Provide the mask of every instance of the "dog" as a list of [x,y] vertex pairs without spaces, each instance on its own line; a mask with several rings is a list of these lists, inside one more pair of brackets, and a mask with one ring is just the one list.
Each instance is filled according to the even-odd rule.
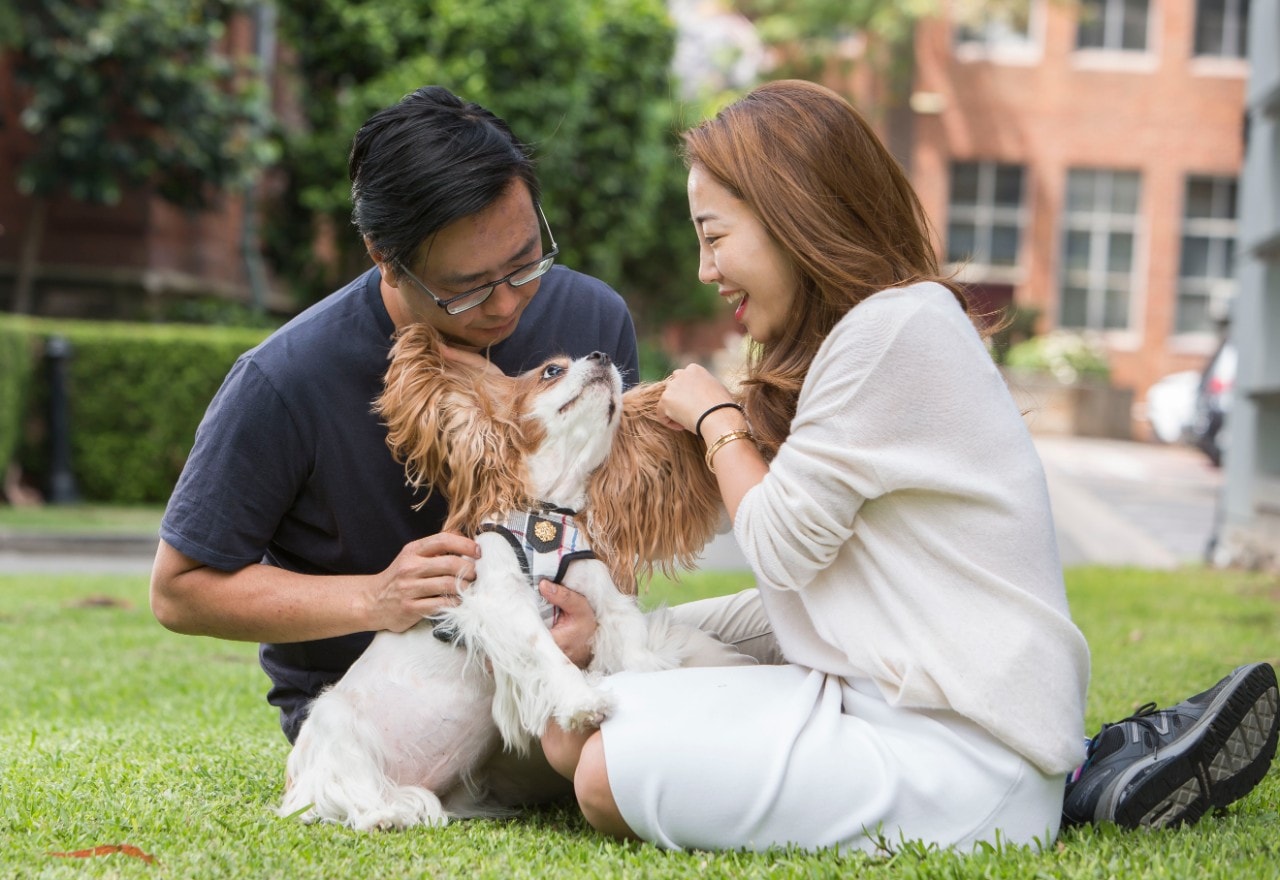
[[[402,633],[381,632],[341,680],[316,699],[287,762],[286,791],[279,815],[344,824],[359,830],[441,826],[452,818],[508,814],[519,793],[505,792],[483,769],[501,747],[523,755],[552,719],[567,730],[599,725],[611,707],[594,680],[616,671],[673,669],[708,635],[673,622],[666,608],[644,614],[633,597],[639,579],[658,568],[672,575],[678,567],[690,567],[723,516],[716,486],[693,435],[661,426],[654,415],[661,385],[642,385],[623,394],[620,373],[605,354],[553,359],[515,378],[444,360],[437,331],[421,323],[402,330],[392,349],[383,392],[374,407],[388,428],[388,443],[413,487],[442,492],[450,506],[444,529],[474,536],[481,549],[473,581],[453,608]],[[598,619],[591,661],[584,673],[565,658],[548,631],[549,606],[536,591],[539,576],[547,576],[587,597]]]

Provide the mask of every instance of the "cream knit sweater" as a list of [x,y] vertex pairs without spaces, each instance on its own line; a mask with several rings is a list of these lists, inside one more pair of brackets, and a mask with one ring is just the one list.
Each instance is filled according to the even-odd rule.
[[787,660],[839,676],[871,678],[891,705],[923,709],[950,709],[975,722],[1047,773],[1067,772],[1082,760],[1083,718],[1089,663],[1086,641],[1070,619],[1043,470],[1023,420],[976,331],[949,291],[935,283],[882,291],[852,309],[834,328],[811,364],[791,430],[763,482],[748,493],[738,509],[734,533],[758,577],[762,599]]

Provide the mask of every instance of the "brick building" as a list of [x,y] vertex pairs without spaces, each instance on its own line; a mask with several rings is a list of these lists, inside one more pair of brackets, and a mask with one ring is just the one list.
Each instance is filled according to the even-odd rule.
[[1098,331],[1109,355],[1113,384],[1134,389],[1139,405],[1151,384],[1175,370],[1200,369],[1215,346],[1234,290],[1237,183],[1242,164],[1247,0],[1030,0],[963,24],[939,18],[922,23],[915,34],[916,65],[911,107],[915,115],[909,166],[923,201],[938,230],[945,255],[994,303],[1009,302],[1039,311],[1038,327]]
[[[88,317],[140,317],[152,313],[167,299],[192,296],[219,297],[248,303],[251,297],[250,259],[258,245],[246,235],[246,199],[234,194],[223,194],[208,211],[187,211],[143,190],[126,191],[116,205],[96,205],[61,196],[47,201],[42,244],[36,256],[33,311],[41,315]],[[17,170],[34,146],[17,119],[23,103],[8,54],[0,53],[0,311],[9,309],[26,232],[35,215],[33,199],[17,190]],[[247,14],[233,16],[225,38],[228,55],[252,54],[261,24]]]

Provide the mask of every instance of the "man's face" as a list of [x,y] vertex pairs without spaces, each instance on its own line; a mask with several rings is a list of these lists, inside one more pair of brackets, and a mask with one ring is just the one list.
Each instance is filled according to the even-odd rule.
[[[444,300],[501,278],[543,256],[541,228],[532,198],[524,182],[514,180],[502,196],[481,212],[460,219],[436,232],[419,252],[416,264],[406,266],[437,298]],[[481,305],[451,316],[411,279],[395,273],[383,265],[383,295],[396,326],[422,321],[436,328],[453,345],[482,350],[512,335],[524,310],[541,285],[539,278],[517,287],[501,283]]]

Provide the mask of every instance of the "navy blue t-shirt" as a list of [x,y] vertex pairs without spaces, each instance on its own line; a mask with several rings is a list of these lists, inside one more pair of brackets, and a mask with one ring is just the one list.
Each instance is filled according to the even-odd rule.
[[[210,567],[231,572],[258,561],[310,575],[371,574],[384,570],[408,542],[439,532],[445,518],[445,502],[434,492],[421,510],[413,510],[426,492],[412,492],[386,444],[386,431],[371,407],[381,390],[394,328],[381,297],[379,273],[374,268],[307,310],[237,360],[198,427],[193,449],[166,508],[159,535],[180,552]],[[508,375],[524,372],[556,353],[579,357],[598,350],[613,357],[629,386],[637,380],[638,358],[633,322],[620,295],[602,282],[558,265],[545,275],[512,336],[488,350],[490,359]],[[280,708],[282,728],[292,742],[311,699],[345,672],[373,638],[370,632],[300,643],[261,645],[259,661],[273,683],[267,700]]]

